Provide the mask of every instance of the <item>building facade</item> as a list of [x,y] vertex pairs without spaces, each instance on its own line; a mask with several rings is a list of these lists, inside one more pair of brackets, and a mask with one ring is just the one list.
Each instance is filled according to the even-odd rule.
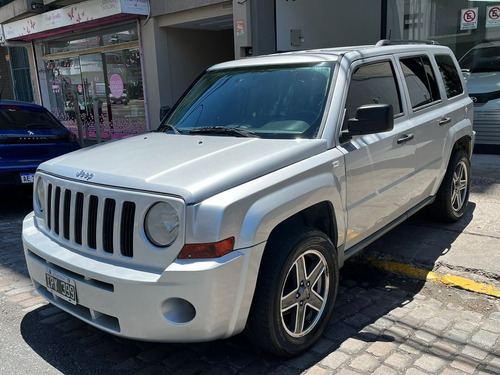
[[[210,65],[227,60],[282,51],[375,43],[381,39],[431,39],[450,47],[459,58],[467,51],[484,40],[500,38],[500,1],[430,0],[354,0],[347,2],[324,0],[100,0],[77,1],[67,0],[6,0],[0,8],[0,41],[4,49],[24,49],[26,60],[22,63],[16,59],[0,65],[0,75],[4,76],[4,65],[10,65],[9,78],[14,83],[12,96],[41,104],[48,108],[68,127],[84,138],[105,140],[156,128],[161,107],[173,105],[193,80]],[[31,86],[31,101],[29,94],[17,94],[15,88],[20,87],[19,92],[26,92],[25,86]]]

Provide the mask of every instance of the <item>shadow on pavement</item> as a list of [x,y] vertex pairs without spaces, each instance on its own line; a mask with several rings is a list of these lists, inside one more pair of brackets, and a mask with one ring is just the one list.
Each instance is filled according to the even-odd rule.
[[[335,309],[324,335],[310,350],[293,359],[283,359],[269,356],[257,350],[240,335],[226,340],[195,344],[163,344],[142,342],[118,338],[91,327],[59,309],[49,305],[28,313],[21,322],[21,332],[25,341],[34,351],[55,368],[63,373],[80,374],[96,373],[117,374],[255,374],[274,373],[299,374],[318,363],[326,369],[335,369],[363,357],[370,348],[389,347],[392,352],[401,351],[409,352],[413,357],[424,354],[441,361],[450,361],[459,358],[465,361],[475,361],[466,355],[458,354],[458,346],[476,347],[459,336],[448,335],[455,330],[425,325],[444,310],[443,326],[450,324],[449,316],[460,309],[452,307],[448,312],[445,304],[433,298],[420,296],[425,282],[388,274],[357,261],[349,260],[341,271],[341,281]],[[463,223],[452,226],[431,242],[425,242],[425,231],[429,230],[421,216],[411,219],[371,245],[368,250],[393,246],[402,249],[411,248],[417,240],[426,248],[432,249],[428,256],[436,258],[448,250],[462,229],[473,218],[474,206],[472,204]],[[478,308],[481,303],[457,297],[456,302],[462,308]],[[428,316],[430,309],[437,307],[437,311]],[[442,351],[436,350],[436,342],[440,343]],[[435,337],[427,341],[425,336]],[[466,293],[461,290],[452,293]],[[416,227],[421,233],[415,234]]]

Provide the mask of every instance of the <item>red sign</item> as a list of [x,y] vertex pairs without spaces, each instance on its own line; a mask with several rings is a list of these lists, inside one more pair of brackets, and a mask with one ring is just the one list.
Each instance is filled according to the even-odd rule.
[[500,8],[498,7],[494,7],[490,9],[488,14],[490,19],[495,20],[500,18]]
[[464,13],[463,18],[464,22],[471,23],[469,22],[474,22],[477,16],[476,12],[474,10],[470,9],[465,12]]

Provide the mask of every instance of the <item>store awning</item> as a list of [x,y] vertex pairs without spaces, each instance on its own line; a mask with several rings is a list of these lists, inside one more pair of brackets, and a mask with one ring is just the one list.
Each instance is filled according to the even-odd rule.
[[39,39],[71,31],[99,26],[148,15],[150,9],[149,4],[149,0],[92,0],[74,4],[69,6],[2,25],[3,33],[3,39],[9,41],[17,40],[20,41],[29,41],[35,39]]

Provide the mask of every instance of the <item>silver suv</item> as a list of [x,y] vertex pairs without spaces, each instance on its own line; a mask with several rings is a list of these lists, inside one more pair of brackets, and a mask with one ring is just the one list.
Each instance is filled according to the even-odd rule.
[[35,174],[34,211],[24,220],[23,239],[27,265],[36,290],[53,304],[96,327],[119,336],[149,341],[182,342],[214,340],[245,332],[256,345],[277,355],[290,356],[304,351],[320,337],[332,313],[338,288],[339,268],[350,257],[424,206],[431,205],[434,216],[448,222],[460,219],[467,208],[470,184],[470,161],[474,138],[472,123],[473,108],[455,57],[448,48],[429,44],[395,44],[383,40],[376,45],[287,53],[223,63],[209,68],[178,101],[156,131],[77,152],[43,163]]

